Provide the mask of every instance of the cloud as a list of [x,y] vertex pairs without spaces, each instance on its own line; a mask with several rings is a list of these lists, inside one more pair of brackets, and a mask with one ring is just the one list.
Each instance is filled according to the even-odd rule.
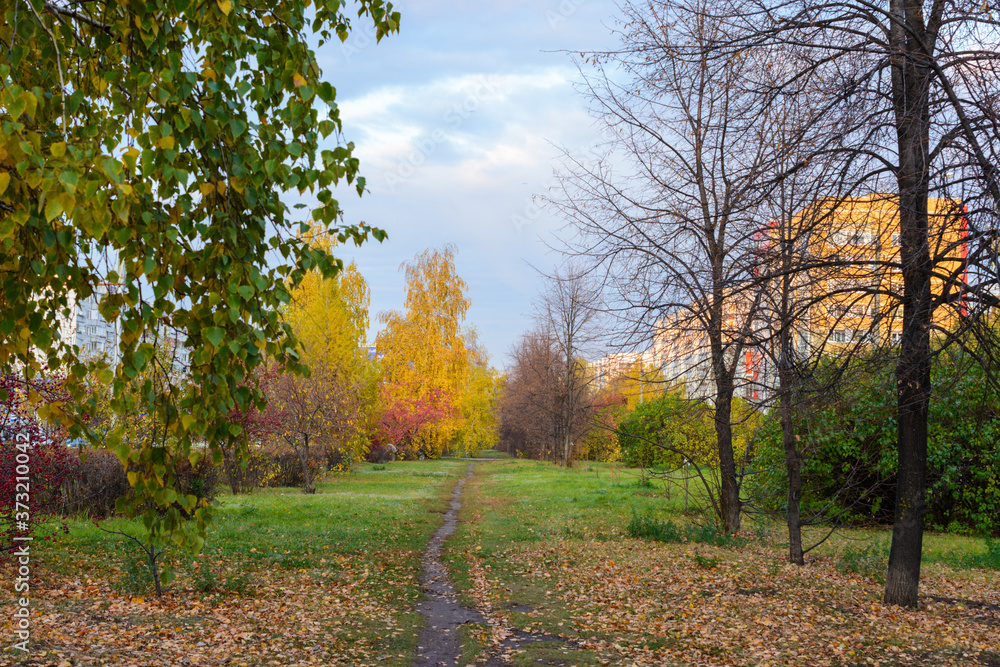
[[583,100],[572,89],[578,73],[569,57],[558,49],[599,49],[609,46],[609,33],[602,23],[615,11],[610,0],[503,0],[487,4],[442,0],[396,3],[403,16],[400,34],[387,37],[378,46],[361,32],[320,54],[320,65],[337,87],[344,138],[353,141],[369,191],[359,201],[346,185],[339,195],[348,222],[364,221],[388,230],[388,242],[344,249],[345,259],[355,259],[372,288],[372,336],[378,327],[377,312],[403,308],[403,277],[396,268],[425,248],[451,243],[458,247],[458,270],[469,285],[470,319],[498,364],[521,332],[530,326],[531,303],[542,283],[528,263],[547,269],[559,260],[540,238],[550,238],[563,223],[552,212],[539,208],[533,197],[551,187],[558,144],[579,152],[587,150],[597,139]]

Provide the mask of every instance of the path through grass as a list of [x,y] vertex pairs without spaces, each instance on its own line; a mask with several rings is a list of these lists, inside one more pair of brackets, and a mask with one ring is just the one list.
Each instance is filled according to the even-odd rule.
[[[463,461],[447,460],[360,466],[354,473],[332,476],[310,497],[295,489],[261,490],[249,496],[223,496],[205,551],[197,558],[171,553],[167,562],[178,575],[163,598],[155,598],[133,551],[122,538],[99,531],[87,521],[70,521],[70,533],[51,543],[35,543],[32,549],[32,652],[28,657],[8,650],[0,654],[0,664],[145,665],[410,665],[422,619],[412,607],[419,596],[420,558],[440,518],[456,478],[467,469]],[[12,610],[13,587],[5,584],[0,599],[4,609]],[[118,530],[135,530],[127,521],[107,522]],[[4,613],[2,633],[9,638],[11,614]],[[3,582],[13,579],[5,565]]]
[[960,561],[955,553],[978,553],[984,549],[982,540],[929,534],[921,609],[910,612],[881,604],[881,585],[867,571],[842,568],[843,556],[861,545],[882,544],[888,531],[847,531],[823,546],[802,569],[783,562],[785,548],[778,525],[751,525],[741,545],[723,547],[689,541],[665,542],[629,538],[625,530],[633,516],[648,516],[686,527],[693,518],[680,513],[678,493],[668,498],[662,487],[639,487],[626,476],[617,482],[583,465],[568,472],[540,462],[512,461],[479,464],[476,476],[467,487],[459,531],[448,545],[447,557],[459,586],[489,613],[491,627],[469,632],[483,650],[512,627],[561,635],[566,641],[531,647],[514,657],[514,664],[583,665],[601,664],[624,665],[719,664],[732,665],[1000,665],[1000,576],[993,570],[951,567]]

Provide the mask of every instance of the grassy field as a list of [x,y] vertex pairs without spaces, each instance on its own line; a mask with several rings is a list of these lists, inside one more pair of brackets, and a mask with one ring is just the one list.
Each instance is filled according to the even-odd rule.
[[489,610],[490,628],[468,628],[467,660],[516,629],[549,634],[549,641],[527,644],[511,657],[514,665],[659,665],[682,664],[779,665],[924,665],[943,664],[1000,665],[1000,574],[968,566],[985,553],[984,540],[928,534],[922,594],[926,596],[918,612],[883,606],[879,578],[889,531],[842,531],[810,554],[807,566],[800,568],[782,562],[787,547],[778,524],[771,522],[748,523],[743,540],[723,547],[690,540],[674,543],[629,538],[626,529],[635,516],[674,523],[682,534],[696,517],[683,514],[684,496],[675,489],[668,496],[662,481],[644,486],[633,470],[614,476],[585,463],[568,472],[543,463],[513,460],[480,464],[476,476],[467,487],[459,531],[448,544],[447,558],[457,581],[468,597]]
[[[543,463],[508,459],[476,463],[476,475],[466,486],[459,530],[447,544],[446,559],[463,594],[486,611],[489,624],[463,626],[463,667],[480,660],[518,630],[536,633],[536,640],[509,653],[510,665],[533,665],[1000,665],[1000,574],[972,566],[986,555],[984,540],[928,534],[921,610],[905,612],[879,603],[887,531],[842,531],[811,554],[804,569],[785,564],[781,525],[749,522],[737,542],[699,528],[694,506],[700,496],[692,484],[686,503],[682,485],[669,491],[662,480],[643,481],[639,473],[583,463],[568,471]],[[263,490],[248,496],[223,496],[205,551],[198,557],[169,553],[166,564],[177,574],[162,599],[154,596],[134,549],[122,537],[101,531],[88,521],[71,521],[69,535],[31,545],[32,654],[27,658],[8,649],[0,654],[0,665],[411,665],[422,619],[413,606],[420,596],[420,557],[445,508],[450,491],[469,464],[457,459],[359,466],[354,472],[329,477],[312,497],[293,489]],[[629,537],[629,524],[651,526],[676,543]],[[13,610],[13,585],[1,587],[0,605]],[[135,531],[126,521],[108,521],[104,528]],[[9,612],[0,631],[12,638]],[[8,563],[2,573],[8,583],[14,579]]]
[[[77,665],[410,665],[422,619],[412,608],[419,592],[420,557],[440,518],[456,478],[466,470],[465,462],[448,460],[360,466],[355,472],[328,477],[310,497],[295,489],[261,490],[250,496],[223,496],[204,552],[197,558],[170,553],[166,560],[177,576],[162,598],[156,598],[139,564],[137,553],[124,538],[104,533],[87,521],[70,521],[70,534],[32,545],[32,633],[30,658],[9,650],[0,653],[0,664]],[[2,586],[2,607],[12,611],[13,585]],[[108,521],[104,527],[136,532],[126,521]],[[10,613],[3,614],[3,634],[11,638]],[[12,573],[4,569],[3,581],[13,581]]]

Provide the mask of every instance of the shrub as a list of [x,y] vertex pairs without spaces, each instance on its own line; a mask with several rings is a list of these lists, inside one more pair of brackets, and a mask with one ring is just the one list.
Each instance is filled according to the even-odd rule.
[[697,524],[689,524],[681,527],[670,520],[660,521],[656,519],[649,513],[641,515],[633,512],[630,522],[626,525],[626,532],[630,537],[671,543],[688,542],[700,543],[723,547],[738,546],[745,542],[742,538],[726,533],[722,527],[714,524],[701,525]]
[[[132,492],[125,472],[116,455],[106,450],[91,450],[72,460],[69,472],[61,486],[62,500],[61,508],[64,514],[82,513],[95,518],[104,518],[114,515],[117,498],[128,496]],[[216,495],[218,480],[218,469],[208,457],[202,457],[194,467],[187,459],[182,459],[175,468],[177,492],[210,502]]]
[[[72,458],[58,434],[50,431],[34,419],[16,393],[14,380],[0,377],[0,390],[8,391],[7,400],[0,402],[0,559],[15,546],[14,537],[33,533],[52,516],[59,513],[61,504],[60,487],[72,468]],[[25,512],[25,503],[31,509]]]
[[74,460],[71,473],[64,482],[62,487],[63,509],[64,514],[74,514],[81,513],[96,518],[102,518],[114,515],[116,499],[125,495],[131,490],[124,470],[116,455],[111,452],[103,450],[92,450]]
[[863,547],[852,546],[847,548],[837,561],[836,568],[841,574],[855,574],[884,584],[888,565],[888,548],[883,545],[871,544]]
[[[274,451],[269,454],[270,462],[274,469],[274,475],[269,480],[267,486],[272,487],[302,487],[305,483],[301,459],[297,452],[288,449]],[[323,470],[325,459],[325,453],[317,448],[312,448],[309,453],[307,461],[310,479],[315,481]]]
[[[895,498],[896,444],[896,404],[892,364],[861,358],[865,373],[846,375],[837,390],[815,393],[807,406],[800,402],[796,409],[797,438],[803,455],[803,510],[817,510],[828,505],[828,498],[837,497],[833,510],[843,520],[892,521]],[[968,356],[954,349],[936,355],[932,368],[934,392],[930,403],[928,443],[926,528],[952,532],[1000,536],[1000,395],[987,380],[982,369]],[[772,415],[761,431],[753,465],[759,472],[748,479],[747,491],[772,510],[784,511],[787,480],[778,415]],[[825,369],[821,369],[817,384],[821,387]]]
[[176,486],[177,491],[186,495],[195,495],[201,501],[211,502],[215,498],[219,477],[219,469],[214,464],[210,456],[205,455],[198,459],[197,464],[193,466],[187,458],[180,459],[175,468]]
[[223,469],[228,484],[233,494],[248,493],[255,489],[268,486],[276,474],[277,469],[270,453],[263,451],[251,451],[243,460],[245,467],[238,461],[231,457],[224,458]]

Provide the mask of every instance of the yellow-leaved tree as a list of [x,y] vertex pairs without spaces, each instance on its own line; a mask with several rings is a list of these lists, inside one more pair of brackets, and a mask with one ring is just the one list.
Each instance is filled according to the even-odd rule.
[[[337,398],[325,410],[328,414],[317,440],[325,452],[328,465],[333,468],[345,465],[364,456],[370,436],[374,406],[376,402],[378,374],[368,352],[366,340],[370,291],[366,281],[353,262],[331,278],[326,278],[317,270],[309,271],[298,286],[291,291],[291,300],[282,314],[302,344],[303,360],[313,372],[310,381],[331,385],[318,391],[318,395]],[[330,252],[333,244],[331,236],[314,229],[308,238],[311,246]]]
[[487,351],[476,343],[473,331],[468,336],[469,363],[467,367],[467,373],[459,403],[462,421],[456,447],[462,454],[473,455],[483,450],[494,448],[498,441],[498,428],[496,410],[496,405],[502,383],[499,373],[489,365]]
[[393,310],[380,315],[384,328],[377,336],[376,346],[383,375],[382,414],[391,414],[398,406],[416,401],[437,405],[447,404],[448,409],[435,411],[434,417],[422,422],[410,442],[393,444],[402,448],[404,455],[423,453],[428,456],[438,456],[454,443],[463,424],[461,405],[469,373],[470,357],[463,324],[470,302],[465,295],[468,286],[456,272],[454,246],[448,245],[441,249],[429,249],[417,255],[413,261],[402,266],[406,280],[405,314]]

